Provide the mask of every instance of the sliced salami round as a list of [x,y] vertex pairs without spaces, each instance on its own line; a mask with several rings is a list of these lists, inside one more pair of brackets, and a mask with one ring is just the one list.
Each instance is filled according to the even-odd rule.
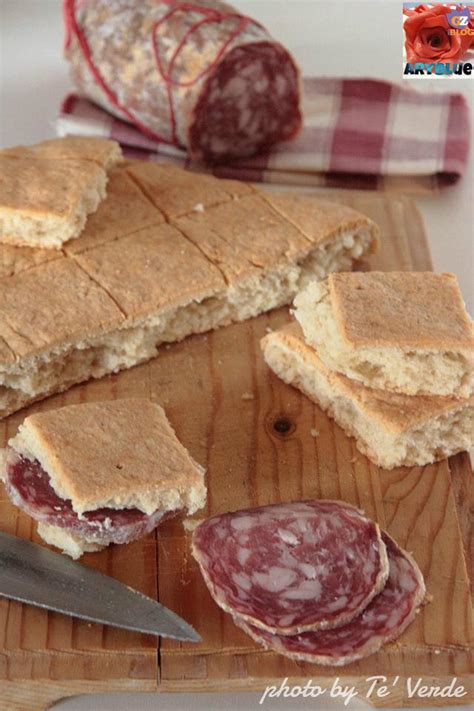
[[112,543],[121,544],[133,541],[149,533],[162,521],[175,513],[159,511],[149,515],[137,509],[118,509],[104,508],[78,515],[73,509],[70,501],[60,498],[51,486],[49,476],[37,461],[30,461],[10,449],[7,456],[4,482],[6,491],[13,504],[38,521],[69,530],[88,542],[106,546]]
[[362,613],[347,624],[336,629],[304,633],[292,636],[272,634],[247,623],[240,619],[234,618],[235,623],[257,642],[267,648],[294,659],[323,665],[342,666],[377,652],[384,644],[398,638],[413,620],[425,596],[425,587],[422,574],[413,558],[396,544],[387,534],[383,532],[382,536],[387,549],[390,569],[388,581],[382,591],[376,596]]
[[338,627],[351,620],[363,610],[384,585],[388,576],[388,559],[378,526],[366,518],[361,511],[346,503],[322,500],[272,505],[215,516],[198,525],[193,534],[193,554],[200,566],[204,578],[213,598],[224,610],[261,629],[284,635],[310,630]]

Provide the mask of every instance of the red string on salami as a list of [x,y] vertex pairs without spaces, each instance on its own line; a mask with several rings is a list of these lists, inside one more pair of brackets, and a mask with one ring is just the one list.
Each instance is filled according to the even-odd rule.
[[[187,87],[193,86],[211,72],[217,65],[225,53],[230,44],[251,24],[261,27],[260,23],[247,16],[234,12],[224,11],[187,2],[177,3],[173,0],[162,0],[163,4],[170,5],[170,10],[162,17],[153,23],[151,33],[152,50],[157,70],[166,86],[169,112],[169,121],[171,129],[171,139],[153,132],[126,107],[108,85],[93,59],[92,53],[85,35],[76,20],[76,0],[64,0],[65,38],[64,46],[66,50],[70,45],[73,33],[80,45],[85,60],[96,82],[104,92],[111,103],[128,118],[128,120],[153,140],[179,146],[176,133],[176,118],[173,97],[173,86]],[[238,24],[219,48],[211,62],[193,78],[186,82],[173,80],[173,72],[177,59],[192,35],[203,25],[213,23],[222,23],[230,19],[238,20]],[[174,15],[180,13],[195,13],[202,17],[188,28],[173,53],[166,69],[162,65],[157,39],[158,29]]]
[[[176,120],[173,101],[172,86],[192,86],[209,73],[218,63],[232,41],[241,34],[248,24],[254,22],[251,18],[236,13],[224,12],[205,7],[201,7],[191,3],[180,3],[175,6],[159,20],[154,23],[152,31],[152,49],[158,71],[166,84],[168,97],[172,135],[172,142],[177,145],[176,130]],[[239,24],[217,52],[214,59],[199,73],[193,79],[186,82],[173,81],[173,71],[176,60],[186,43],[194,32],[205,24],[216,22],[220,23],[229,18],[239,19]],[[159,27],[177,12],[193,12],[203,14],[203,18],[192,25],[187,31],[176,48],[168,64],[168,71],[164,71],[159,54],[157,43],[157,31]],[[172,3],[164,0],[168,4]]]

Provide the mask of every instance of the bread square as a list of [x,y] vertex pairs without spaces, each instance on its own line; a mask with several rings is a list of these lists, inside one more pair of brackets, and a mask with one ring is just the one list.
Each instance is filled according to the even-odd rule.
[[17,358],[33,357],[44,349],[46,344],[49,348],[64,347],[72,341],[79,342],[96,335],[106,329],[115,328],[123,322],[124,316],[106,292],[100,287],[73,261],[63,257],[42,264],[0,281],[0,335]]
[[142,192],[123,168],[117,168],[110,173],[107,188],[107,195],[94,213],[89,216],[84,229],[77,239],[72,240],[66,243],[64,249],[70,254],[75,254],[127,235],[149,226],[161,224],[165,221],[161,213]]
[[175,224],[211,261],[219,265],[228,283],[232,283],[251,273],[277,264],[286,260],[296,261],[305,257],[308,252],[308,241],[300,231],[283,218],[258,195],[251,195],[234,202],[223,203],[206,212],[191,214],[176,220]]
[[79,514],[102,508],[122,509],[136,508],[150,515],[159,509],[174,511],[186,507],[191,514],[204,505],[206,494],[203,472],[179,441],[162,407],[142,397],[121,400],[73,405],[28,416],[20,426],[17,435],[9,441],[9,447],[28,459],[38,461],[49,476],[52,487],[59,497],[70,500],[74,511]]
[[[314,244],[337,237],[344,237],[346,249],[353,248],[352,259],[359,259],[362,255],[375,252],[379,245],[379,229],[369,218],[346,205],[339,204],[332,201],[322,199],[313,193],[282,192],[278,191],[261,191],[261,195],[273,208],[294,225]],[[358,240],[354,237],[358,234]]]
[[214,177],[181,169],[171,164],[162,164],[140,161],[128,161],[127,167],[131,175],[157,208],[164,214],[167,220],[173,220],[183,215],[195,212],[205,212],[213,206],[236,199],[254,192],[252,186],[244,182],[221,179],[217,181]]
[[[81,139],[82,150],[67,148],[59,141],[49,141],[47,146],[19,147],[0,152],[0,241],[11,245],[59,249],[64,242],[79,235],[85,224],[87,215],[95,211],[106,193],[107,174],[105,168],[117,160],[117,144],[107,141],[107,147],[95,144],[95,139]],[[97,149],[97,160],[92,159]],[[92,140],[92,145],[86,141]]]
[[76,255],[77,262],[89,275],[107,291],[130,320],[165,309],[194,302],[198,303],[225,288],[225,283],[218,269],[203,256],[201,252],[174,227],[167,223],[154,227],[146,228],[112,243],[107,243]]
[[411,395],[422,394],[446,396],[470,397],[474,382],[474,341],[471,321],[466,311],[455,275],[426,272],[362,272],[331,274],[325,282],[311,284],[294,298],[295,316],[301,325],[308,343],[317,349],[319,356],[326,366],[369,387],[384,389]]
[[285,382],[298,388],[332,417],[348,435],[355,438],[358,449],[380,467],[388,469],[399,466],[424,465],[450,456],[460,451],[468,450],[474,442],[474,398],[467,399],[433,396],[412,396],[368,388],[326,367],[313,347],[308,345],[298,324],[294,323],[264,337],[261,342],[264,358],[271,369]]

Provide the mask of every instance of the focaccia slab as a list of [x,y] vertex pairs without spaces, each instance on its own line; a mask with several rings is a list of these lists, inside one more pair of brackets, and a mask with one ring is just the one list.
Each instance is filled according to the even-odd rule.
[[[155,356],[159,345],[245,319],[290,302],[304,284],[338,269],[350,269],[354,260],[377,249],[378,229],[372,221],[355,211],[327,202],[314,209],[312,195],[304,196],[310,217],[304,233],[267,202],[264,192],[242,184],[242,188],[222,187],[219,179],[192,174],[192,180],[197,186],[204,177],[204,196],[214,184],[220,201],[196,212],[193,205],[181,206],[185,214],[170,220],[175,207],[159,209],[139,181],[143,164],[128,163],[112,172],[111,192],[80,236],[68,244],[59,258],[44,263],[37,250],[30,250],[28,256],[8,256],[14,267],[0,285],[0,336],[5,344],[0,350],[0,416],[4,416],[31,402],[79,382],[128,368]],[[165,174],[170,184],[179,169],[150,164],[146,164],[147,182],[155,170],[158,176]],[[326,234],[321,229],[321,218],[325,215],[332,228]],[[6,247],[0,244],[0,265]]]

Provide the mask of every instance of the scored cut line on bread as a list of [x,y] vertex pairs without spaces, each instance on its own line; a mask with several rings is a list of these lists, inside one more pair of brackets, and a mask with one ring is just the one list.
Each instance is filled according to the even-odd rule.
[[151,202],[164,216],[168,222],[197,211],[207,212],[208,209],[228,201],[236,200],[245,195],[258,194],[259,190],[251,184],[235,180],[217,179],[210,175],[183,170],[171,164],[159,164],[142,161],[127,161],[126,166],[130,176]]
[[[344,231],[354,231],[365,228],[369,228],[365,216],[346,205],[331,202],[309,193],[281,192],[261,192],[263,199],[284,218],[288,220],[311,242],[315,244],[321,241],[339,235]],[[374,238],[370,246],[368,254],[376,251],[379,245],[379,233],[378,228],[374,234]]]
[[65,243],[64,248],[67,254],[72,255],[128,235],[141,229],[165,223],[165,219],[161,212],[155,208],[132,179],[126,170],[119,167],[111,171],[107,187],[107,198],[101,203],[96,211],[89,216],[85,226],[79,238]]

